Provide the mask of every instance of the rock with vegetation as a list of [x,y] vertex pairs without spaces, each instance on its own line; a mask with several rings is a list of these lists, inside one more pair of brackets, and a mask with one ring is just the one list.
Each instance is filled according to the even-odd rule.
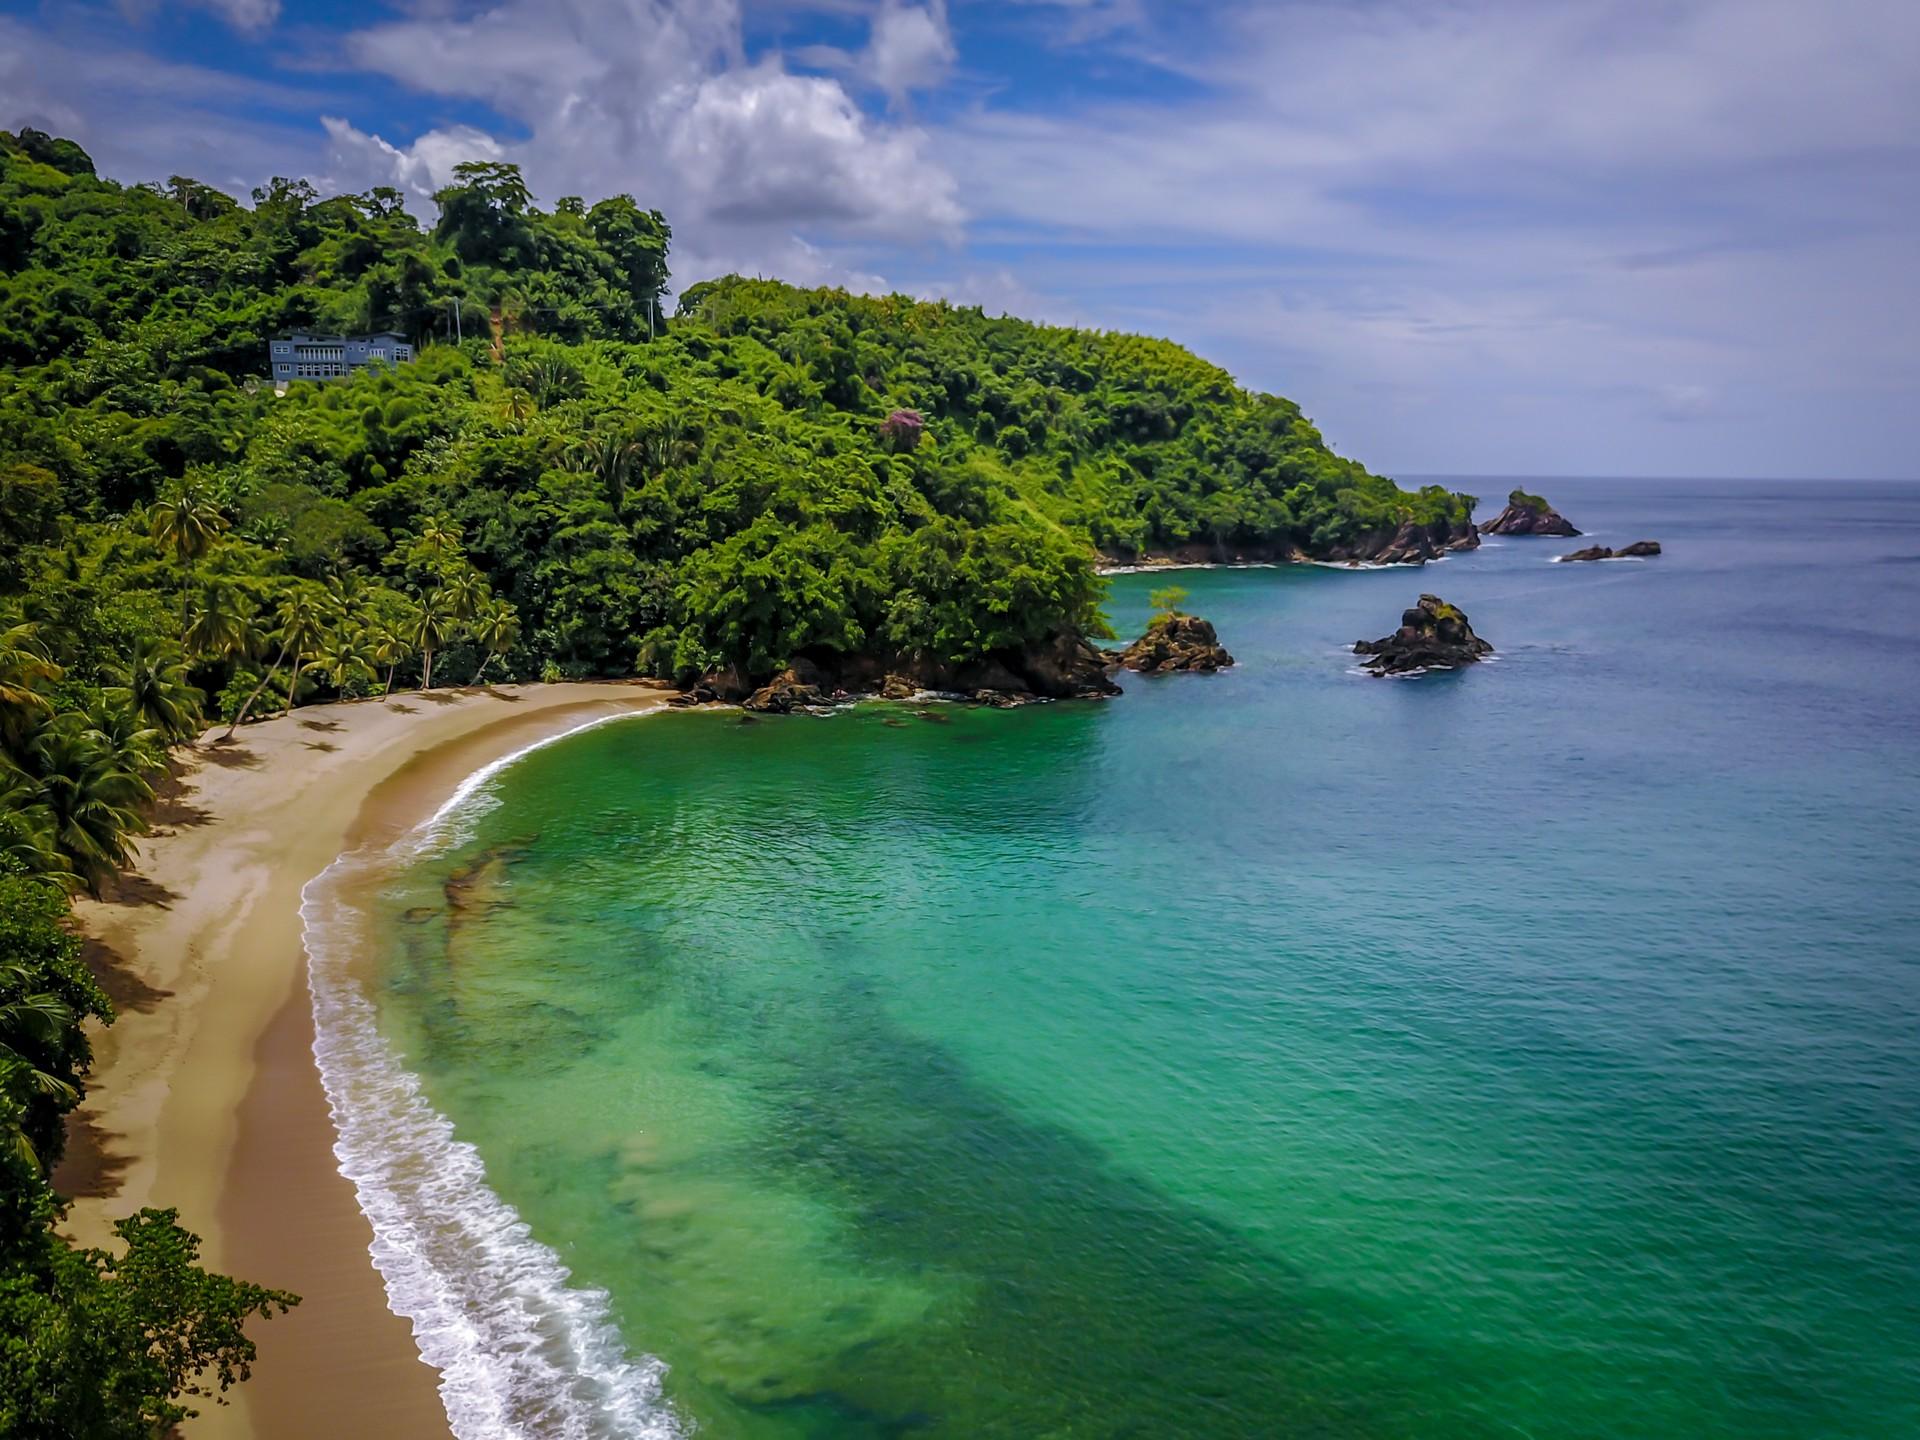
[[1604,546],[1591,546],[1556,558],[1562,562],[1585,562],[1619,558],[1646,558],[1660,555],[1662,551],[1660,544],[1654,541],[1641,541],[1632,543],[1617,550]]
[[1450,669],[1477,662],[1495,648],[1474,633],[1465,613],[1432,594],[1422,594],[1417,605],[1403,612],[1399,630],[1378,640],[1355,642],[1354,653],[1371,657],[1364,666],[1377,675],[1407,674],[1437,669]]
[[1187,593],[1178,587],[1168,587],[1149,596],[1157,612],[1141,638],[1118,652],[1110,652],[1119,666],[1145,675],[1181,671],[1213,672],[1234,665],[1233,657],[1219,642],[1214,626],[1209,622],[1177,608]]
[[1582,533],[1561,515],[1541,496],[1517,488],[1510,492],[1507,505],[1494,520],[1478,527],[1480,534],[1573,537]]
[[1140,638],[1120,651],[1118,663],[1124,668],[1144,674],[1184,671],[1212,672],[1234,665],[1233,657],[1219,642],[1214,626],[1203,618],[1182,614],[1171,614],[1156,618]]

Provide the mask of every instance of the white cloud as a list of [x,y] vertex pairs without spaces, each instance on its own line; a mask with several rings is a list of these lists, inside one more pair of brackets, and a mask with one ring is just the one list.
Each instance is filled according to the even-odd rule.
[[377,136],[365,133],[341,117],[323,116],[321,122],[328,138],[328,171],[318,187],[326,191],[358,191],[389,184],[424,200],[452,181],[454,167],[467,161],[502,159],[505,152],[499,143],[484,131],[465,126],[426,132],[404,150]]
[[[1515,468],[1791,469],[1831,463],[1831,445],[1854,446],[1853,470],[1909,469],[1920,422],[1888,405],[1866,435],[1839,437],[1806,421],[1800,395],[1858,398],[1920,381],[1920,292],[1901,253],[1920,218],[1920,8],[1899,0],[1672,0],[1657,7],[1607,0],[1546,6],[1512,0],[1235,3],[1199,22],[1179,6],[1139,15],[1115,53],[1178,72],[1167,99],[1096,100],[1068,110],[975,108],[937,136],[980,222],[975,231],[1024,245],[1027,283],[1072,297],[1106,321],[1167,333],[1235,366],[1248,381],[1301,397],[1364,457],[1433,468],[1488,466],[1506,449]],[[1516,395],[1540,407],[1503,428],[1461,424]],[[1393,393],[1413,418],[1381,439]]]
[[191,0],[196,6],[216,13],[238,30],[256,32],[268,28],[278,19],[282,9],[281,0]]
[[899,4],[896,0],[887,0],[873,19],[869,43],[859,67],[869,81],[899,104],[912,92],[934,87],[946,78],[957,56],[943,2],[936,0],[925,7]]
[[[837,79],[791,74],[775,56],[746,61],[738,6],[726,0],[504,0],[470,16],[427,16],[369,28],[347,37],[352,60],[418,90],[478,100],[526,130],[518,140],[437,129],[404,146],[343,125],[332,134],[337,161],[383,169],[387,180],[425,192],[485,140],[489,157],[520,162],[542,194],[629,192],[669,213],[682,247],[675,269],[689,276],[688,255],[727,255],[762,264],[802,262],[812,272],[841,244],[945,244],[957,240],[963,218],[952,176],[931,154],[926,135],[915,126],[877,121],[862,111]],[[926,61],[909,36],[892,55],[898,77]]]

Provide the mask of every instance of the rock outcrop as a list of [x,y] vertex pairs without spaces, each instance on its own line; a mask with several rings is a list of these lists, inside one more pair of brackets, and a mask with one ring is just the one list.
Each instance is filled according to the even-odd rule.
[[1377,532],[1359,537],[1354,541],[1332,547],[1326,559],[1357,564],[1423,564],[1448,552],[1476,548],[1480,543],[1479,528],[1469,522],[1462,527],[1439,521],[1425,526],[1409,519],[1391,532]]
[[1022,704],[1041,699],[1100,698],[1120,693],[1110,676],[1112,661],[1083,637],[1063,632],[1019,651],[1000,652],[965,662],[949,663],[902,655],[840,655],[822,651],[795,657],[788,667],[770,676],[749,677],[740,665],[714,670],[687,684],[678,704],[737,703],[748,712],[778,714],[829,706],[869,695],[904,701],[924,691],[970,696],[991,704]]
[[781,672],[765,685],[757,689],[741,702],[743,709],[756,713],[788,714],[796,710],[831,704],[835,696],[820,683],[823,678],[817,666],[801,661]]
[[1660,544],[1654,541],[1641,541],[1632,543],[1617,550],[1604,546],[1587,547],[1572,553],[1557,557],[1559,562],[1575,562],[1594,561],[1617,558],[1646,558],[1660,555],[1662,551]]
[[1538,535],[1564,537],[1578,536],[1582,533],[1551,507],[1543,497],[1517,489],[1510,492],[1507,506],[1494,520],[1478,527],[1481,534],[1510,535]]
[[1103,552],[1103,562],[1118,566],[1242,565],[1325,561],[1356,564],[1421,564],[1449,552],[1477,548],[1481,530],[1471,522],[1438,521],[1425,525],[1409,520],[1394,528],[1363,533],[1317,554],[1288,543],[1233,544],[1196,542],[1165,550],[1140,552],[1122,551]]
[[1399,630],[1377,641],[1358,641],[1353,653],[1372,657],[1365,666],[1377,675],[1402,674],[1434,669],[1448,669],[1475,663],[1495,648],[1474,633],[1464,612],[1433,595],[1424,593],[1416,606],[1403,612]]
[[1195,616],[1171,613],[1158,616],[1140,638],[1117,653],[1118,663],[1124,668],[1145,674],[1185,671],[1211,672],[1234,665],[1234,659],[1219,642],[1216,631],[1210,622]]

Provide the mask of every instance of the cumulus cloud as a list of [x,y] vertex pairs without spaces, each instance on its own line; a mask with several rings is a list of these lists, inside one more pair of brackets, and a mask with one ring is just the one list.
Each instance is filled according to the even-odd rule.
[[389,184],[424,200],[452,181],[454,168],[464,162],[500,160],[505,150],[490,134],[468,125],[427,132],[403,149],[336,116],[323,116],[321,122],[328,139],[328,169],[320,188],[331,191],[358,191]]
[[870,40],[859,67],[866,78],[899,104],[913,91],[931,88],[945,79],[957,56],[944,5],[938,0],[925,6],[904,5],[887,0],[872,22]]
[[[821,259],[835,244],[943,244],[957,240],[963,219],[954,182],[917,126],[879,121],[865,113],[836,78],[791,73],[776,56],[746,59],[738,5],[720,0],[503,0],[471,15],[424,15],[355,32],[345,42],[352,61],[419,90],[483,102],[526,133],[508,140],[470,130],[437,129],[403,145],[338,122],[329,126],[335,164],[428,194],[457,160],[481,154],[521,163],[543,194],[629,192],[669,213],[687,254]],[[927,61],[910,36],[891,43],[896,79]]]

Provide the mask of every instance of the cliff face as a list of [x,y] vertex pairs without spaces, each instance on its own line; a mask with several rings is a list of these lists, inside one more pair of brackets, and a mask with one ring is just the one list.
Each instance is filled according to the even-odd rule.
[[1543,497],[1517,489],[1510,493],[1507,506],[1493,521],[1478,527],[1481,534],[1512,535],[1539,535],[1563,537],[1579,536],[1581,532],[1549,505]]
[[1376,532],[1348,546],[1335,546],[1326,557],[1311,557],[1367,564],[1423,564],[1448,552],[1476,548],[1480,543],[1479,528],[1470,521],[1453,524],[1437,522],[1424,526],[1409,520],[1392,532]]
[[1450,669],[1477,662],[1495,647],[1474,633],[1465,613],[1432,594],[1422,594],[1417,605],[1403,612],[1400,628],[1393,634],[1374,641],[1357,641],[1353,653],[1370,656],[1365,667],[1377,675],[1403,674],[1435,669]]

